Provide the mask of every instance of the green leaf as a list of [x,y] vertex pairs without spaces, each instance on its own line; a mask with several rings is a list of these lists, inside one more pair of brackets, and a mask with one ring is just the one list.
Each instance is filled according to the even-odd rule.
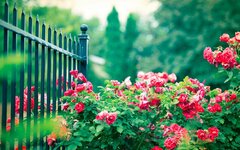
[[224,119],[219,119],[219,122],[222,124],[224,124]]
[[102,131],[104,129],[104,125],[99,125],[96,127],[96,131],[97,133]]
[[94,132],[95,132],[95,127],[93,126],[92,125],[89,129],[89,131]]
[[237,56],[236,60],[239,64],[240,62],[240,57],[238,56]]
[[230,121],[234,124],[235,126],[237,122],[237,119],[233,117],[229,118]]
[[236,143],[239,143],[240,145],[240,136],[237,136],[236,140],[235,138]]
[[118,128],[117,126],[117,131],[120,133],[122,133],[123,129],[122,125],[121,127],[120,125]]
[[70,144],[67,148],[67,150],[76,150],[77,149],[77,145],[73,144],[71,146]]
[[228,73],[227,71],[228,79],[227,79],[223,82],[225,83],[231,80],[233,76],[233,72],[231,71],[229,71]]

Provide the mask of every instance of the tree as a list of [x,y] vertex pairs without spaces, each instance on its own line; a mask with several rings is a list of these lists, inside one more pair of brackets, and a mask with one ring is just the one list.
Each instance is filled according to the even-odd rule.
[[216,69],[212,66],[209,66],[206,61],[203,60],[202,54],[205,47],[208,46],[214,47],[220,42],[216,40],[222,33],[226,32],[234,35],[235,31],[239,30],[240,15],[239,11],[240,5],[240,1],[234,0],[224,1],[226,0],[208,0],[204,1],[200,0],[185,0],[181,1],[175,0],[158,0],[161,4],[159,8],[155,13],[155,18],[158,23],[156,30],[165,33],[161,38],[156,33],[153,42],[154,43],[158,42],[155,47],[160,51],[159,60],[161,65],[155,70],[160,71],[175,72],[181,78],[187,75],[201,80],[202,81],[206,79],[207,83],[211,85],[215,85],[220,84],[221,79],[217,80],[213,74]]
[[135,46],[134,45],[139,35],[139,32],[137,24],[137,17],[133,14],[129,14],[126,25],[126,27],[124,35],[124,51],[125,60],[123,65],[124,65],[125,74],[134,78],[136,77],[137,71],[137,50]]
[[120,22],[118,17],[118,13],[115,7],[114,6],[112,10],[110,13],[107,18],[107,24],[105,33],[106,39],[106,48],[105,53],[106,67],[105,69],[111,79],[115,79],[120,80],[124,79],[123,72],[126,70],[123,70],[123,61],[127,61],[125,60],[124,59],[123,50],[122,33],[120,29]]

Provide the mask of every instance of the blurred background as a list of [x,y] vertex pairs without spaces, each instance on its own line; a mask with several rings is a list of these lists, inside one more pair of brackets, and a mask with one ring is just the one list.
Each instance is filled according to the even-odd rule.
[[[130,75],[133,82],[138,71],[149,72],[147,71],[160,72],[175,73],[179,81],[187,75],[205,82],[214,87],[223,87],[227,85],[222,84],[222,79],[225,75],[215,75],[217,69],[213,66],[208,64],[203,58],[202,54],[205,47],[210,46],[215,48],[220,44],[218,39],[221,34],[226,32],[233,36],[235,32],[240,30],[240,1],[238,0],[177,0],[49,0],[18,0],[17,3],[18,8],[22,7],[26,12],[31,13],[34,17],[38,15],[41,21],[46,21],[47,26],[55,27],[65,33],[77,36],[80,32],[79,26],[84,23],[89,26],[89,32],[90,40],[88,78],[94,85],[95,89],[99,85],[103,85],[105,79],[125,80],[123,79]],[[13,6],[15,1],[9,0],[10,6]],[[1,0],[2,6],[5,0]],[[4,39],[1,34],[0,39]],[[1,9],[1,18],[3,13]]]

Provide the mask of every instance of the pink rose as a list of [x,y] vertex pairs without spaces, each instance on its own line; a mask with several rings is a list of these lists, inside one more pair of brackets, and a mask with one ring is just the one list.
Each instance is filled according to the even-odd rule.
[[106,117],[106,123],[109,125],[113,124],[115,121],[117,117],[117,113],[108,113],[108,115]]
[[68,107],[69,109],[69,104],[67,102],[63,104],[62,109],[62,110],[67,111]]
[[87,80],[85,76],[81,73],[79,73],[78,72],[77,79],[85,83],[86,81],[87,83]]
[[77,103],[75,106],[75,110],[78,112],[76,113],[80,113],[84,110],[85,106],[82,102]]
[[168,78],[170,82],[175,82],[177,78],[175,74],[173,73],[169,75]]
[[51,133],[47,138],[47,142],[49,146],[51,146],[55,143],[53,142],[56,142],[56,134],[55,133]]
[[240,42],[240,32],[235,32],[235,40],[238,42]]
[[164,141],[164,146],[169,150],[170,150],[174,149],[177,145],[177,140],[175,138],[169,137]]
[[98,120],[102,120],[106,118],[108,114],[108,111],[105,110],[101,112],[96,116],[97,121]]
[[211,64],[215,63],[214,62],[214,58],[212,50],[210,47],[206,47],[204,50],[203,57],[204,55],[204,59],[205,59]]
[[220,36],[219,40],[222,42],[229,42],[227,41],[231,38],[230,37],[228,34],[224,33],[224,34]]
[[120,82],[116,80],[111,80],[112,85],[115,86],[119,86],[120,84]]

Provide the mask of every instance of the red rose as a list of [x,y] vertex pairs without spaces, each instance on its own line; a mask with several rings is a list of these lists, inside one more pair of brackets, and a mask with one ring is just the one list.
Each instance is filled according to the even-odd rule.
[[203,108],[201,104],[200,106],[200,104],[196,102],[195,104],[195,108],[197,112],[204,112],[204,108]]
[[82,102],[79,102],[79,103],[75,105],[75,110],[78,112],[76,113],[80,113],[84,110],[85,106]]
[[141,100],[139,104],[138,105],[140,109],[144,110],[149,108],[149,102],[146,100]]
[[199,139],[203,140],[203,141],[208,139],[208,137],[207,132],[201,129],[196,131],[198,132],[196,133]]
[[32,86],[31,88],[31,92],[34,92],[35,90],[35,86]]
[[233,100],[237,98],[236,94],[231,94],[230,96],[230,100]]
[[76,84],[73,80],[71,83],[71,87],[74,89],[76,86]]
[[163,150],[163,149],[157,146],[155,146],[150,150]]
[[182,112],[186,119],[193,119],[194,117],[194,115],[195,117],[197,113],[196,110],[192,110],[190,109],[186,111],[184,111]]
[[209,129],[208,127],[208,131],[211,136],[216,137],[217,137],[219,132],[218,128],[214,127],[210,127]]
[[64,92],[64,96],[71,96],[74,92],[74,90],[70,89]]
[[223,111],[222,110],[222,109],[220,105],[221,104],[215,103],[213,106],[209,105],[208,106],[208,111],[214,113]]
[[221,36],[220,36],[219,40],[222,42],[228,42],[228,41],[230,38],[231,37],[227,34],[225,33]]
[[216,96],[215,98],[215,102],[218,103],[222,102],[223,99],[222,96]]
[[78,70],[71,70],[70,73],[74,78],[77,78],[78,74]]
[[153,106],[158,106],[160,102],[160,100],[158,99],[153,99],[150,101],[150,105]]
[[168,137],[164,142],[164,146],[168,149],[170,150],[174,149],[177,145],[177,140],[174,138]]
[[179,102],[186,102],[188,98],[188,95],[183,93],[181,94],[180,95],[178,99]]
[[85,90],[85,86],[82,84],[78,84],[76,88],[77,93],[78,92],[83,92],[81,91]]
[[106,117],[106,123],[109,125],[113,124],[115,121],[117,117],[117,113],[108,113],[108,115]]
[[214,52],[216,56],[215,59],[215,64],[216,66],[222,62],[222,52],[220,51],[216,51]]
[[236,65],[237,65],[236,59],[235,56],[236,55],[233,49],[228,47],[222,52],[222,53],[221,57],[222,65],[225,69],[232,68]]

